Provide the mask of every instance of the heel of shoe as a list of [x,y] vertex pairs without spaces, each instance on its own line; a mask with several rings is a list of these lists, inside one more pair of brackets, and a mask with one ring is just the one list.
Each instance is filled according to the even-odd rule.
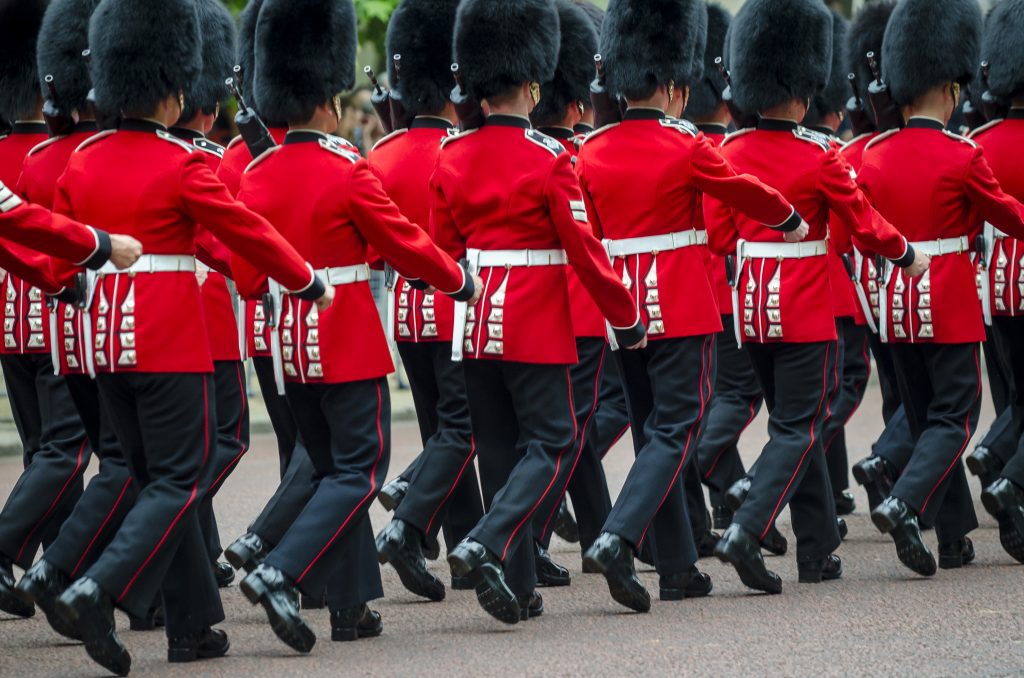
[[986,489],[981,493],[981,500],[984,507],[988,513],[994,517],[997,517],[1007,512],[1008,508],[1002,498],[998,494],[991,492]]
[[686,598],[685,591],[679,588],[659,588],[659,600],[668,602],[681,601]]
[[355,627],[333,627],[331,633],[331,640],[335,642],[351,642],[359,639],[358,629]]
[[198,657],[198,652],[195,646],[186,647],[168,648],[168,663],[186,663],[196,661]]
[[456,554],[452,553],[448,555],[447,560],[453,576],[463,578],[468,577],[473,569],[473,565]]
[[239,588],[252,605],[258,605],[266,594],[266,590],[262,581],[257,578],[251,576],[246,578],[240,583]]
[[882,534],[890,534],[897,526],[897,522],[890,516],[884,513],[877,511],[871,513],[871,521]]

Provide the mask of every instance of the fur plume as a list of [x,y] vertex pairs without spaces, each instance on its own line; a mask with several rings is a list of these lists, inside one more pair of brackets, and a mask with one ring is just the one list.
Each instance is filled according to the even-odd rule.
[[[437,113],[443,109],[454,85],[451,73],[455,16],[459,0],[402,0],[390,20],[387,36],[388,72],[391,85],[400,96],[407,111],[415,115]],[[400,74],[396,74],[393,56],[397,54],[402,56]]]
[[40,78],[37,71],[36,44],[44,14],[47,8],[48,0],[0,0],[0,116],[12,120],[31,115],[37,108],[40,94]]

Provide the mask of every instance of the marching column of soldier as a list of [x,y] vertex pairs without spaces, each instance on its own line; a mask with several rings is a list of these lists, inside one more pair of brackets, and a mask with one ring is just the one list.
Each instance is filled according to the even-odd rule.
[[[115,607],[139,630],[165,627],[171,663],[222,657],[230,646],[219,591],[244,570],[240,588],[287,646],[309,653],[317,640],[302,611],[328,608],[335,642],[382,634],[380,565],[391,563],[405,589],[435,602],[445,599],[446,584],[427,567],[444,535],[453,589],[473,589],[484,612],[509,625],[544,614],[540,587],[570,585],[570,572],[547,553],[553,532],[580,544],[584,572],[603,574],[613,601],[640,613],[651,610],[651,596],[635,574],[636,558],[655,567],[662,601],[708,596],[713,584],[697,560],[717,556],[754,590],[777,595],[784,586],[761,555],[790,548],[775,522],[789,505],[801,584],[841,578],[840,546],[853,505],[844,430],[878,367],[884,432],[852,474],[867,491],[873,524],[893,539],[899,561],[922,577],[969,564],[976,556],[969,534],[978,524],[965,467],[977,477],[1007,555],[1024,563],[1024,194],[1015,150],[1024,136],[1024,0],[1004,0],[985,18],[976,0],[879,0],[848,23],[818,0],[749,0],[735,17],[705,0],[611,0],[607,12],[576,0],[401,0],[386,38],[390,92],[375,84],[374,105],[389,133],[366,157],[337,135],[342,93],[356,84],[356,15],[352,0],[250,0],[238,25],[218,0],[2,0],[0,9],[0,176],[0,266],[5,272],[1,364],[26,467],[0,512],[0,610],[27,619],[39,608],[52,628],[113,674],[128,675],[132,659],[115,626]],[[281,486],[246,532],[222,550],[211,500],[249,448],[244,360],[251,357],[279,445]],[[424,447],[417,460],[389,483],[391,341],[409,376]],[[628,427],[637,458],[613,503],[601,459]],[[764,404],[770,440],[750,469],[739,458],[739,440]],[[226,150],[206,138],[224,101],[234,94],[241,134]],[[971,452],[982,397],[983,346],[999,419]],[[386,270],[389,312],[382,327],[369,284],[371,269]],[[376,498],[395,514],[375,538],[367,510]],[[100,470],[84,487],[82,475],[95,454]],[[921,534],[934,527],[937,559]],[[837,136],[847,120],[855,136],[846,144]]]

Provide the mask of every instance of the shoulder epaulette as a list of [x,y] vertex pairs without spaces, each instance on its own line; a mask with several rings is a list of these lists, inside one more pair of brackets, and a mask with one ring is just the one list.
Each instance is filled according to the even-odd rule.
[[224,147],[209,139],[204,137],[200,137],[193,140],[193,146],[203,151],[214,155],[219,158],[223,158],[225,151]]
[[721,144],[722,147],[738,138],[742,137],[757,130],[753,127],[745,127],[747,128],[740,129],[726,135]]
[[451,143],[464,138],[478,131],[478,128],[458,132],[441,140],[441,147],[444,148]]
[[697,128],[689,121],[681,119],[667,117],[660,120],[659,121],[662,127],[673,129],[692,137],[696,137],[698,132]]
[[582,143],[585,144],[589,141],[614,128],[620,125],[622,123],[614,122],[603,126],[585,135]]
[[362,158],[358,153],[340,145],[332,139],[322,139],[318,142],[321,148],[333,154],[343,158],[354,164]]
[[278,145],[268,149],[258,156],[257,158],[253,159],[245,169],[243,173],[247,173],[271,155],[281,149],[283,147]]
[[847,142],[841,144],[840,151],[845,151],[849,147],[867,137],[869,137],[875,132],[868,132],[857,136],[853,138]]
[[359,154],[359,150],[357,146],[345,138],[331,134],[327,135],[329,141],[342,148],[350,151]]
[[1001,118],[997,118],[971,131],[967,138],[974,139],[978,135],[983,133],[997,126],[1005,120]]
[[186,142],[163,130],[156,130],[156,136],[160,139],[176,145],[190,153],[192,153],[194,149],[191,143]]
[[116,130],[111,129],[107,130],[101,131],[86,139],[76,148],[75,152],[81,151],[90,145],[101,140],[109,137],[116,133]]
[[968,138],[952,132],[948,130],[943,130],[944,134],[948,137],[955,140],[966,144],[974,148],[978,147],[975,142]]
[[66,135],[51,137],[35,146],[28,152],[27,157],[31,157],[32,156],[39,151],[56,142],[66,137]]
[[230,150],[236,146],[244,141],[240,134],[234,137],[228,144],[226,148]]
[[826,135],[798,125],[793,131],[794,137],[816,145],[826,152],[832,149],[831,139]]
[[564,146],[557,140],[534,129],[527,129],[525,132],[525,138],[535,144],[544,148],[556,157],[563,153],[567,152]]
[[409,130],[404,128],[392,132],[379,140],[372,148],[371,151],[376,150],[391,141],[405,134]]
[[871,148],[885,140],[890,138],[902,130],[898,129],[891,129],[887,131],[880,134],[870,141],[865,147],[865,151]]

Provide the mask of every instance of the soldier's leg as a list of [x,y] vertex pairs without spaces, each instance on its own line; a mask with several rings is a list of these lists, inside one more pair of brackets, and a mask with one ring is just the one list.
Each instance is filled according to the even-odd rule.
[[12,414],[23,448],[23,465],[27,467],[32,457],[40,449],[42,432],[42,419],[35,387],[37,370],[36,362],[31,355],[0,355],[0,363],[3,373],[5,385]]
[[253,357],[252,362],[262,396],[277,442],[280,464],[280,474],[283,479],[286,472],[293,452],[299,442],[297,427],[291,410],[285,397],[278,393],[274,377],[272,357]]
[[593,438],[595,447],[602,459],[626,433],[629,428],[630,417],[627,405],[620,363],[616,360],[606,361],[606,368],[602,376],[597,408],[594,415],[594,424],[595,430]]

